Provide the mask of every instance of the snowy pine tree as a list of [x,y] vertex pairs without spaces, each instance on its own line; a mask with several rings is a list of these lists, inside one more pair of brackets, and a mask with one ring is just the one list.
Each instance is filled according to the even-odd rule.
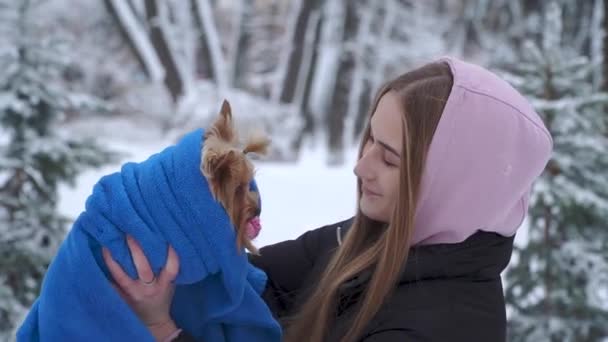
[[37,27],[38,19],[33,13],[41,1],[0,1],[1,24],[0,61],[0,341],[8,340],[38,293],[41,279],[58,245],[64,237],[69,219],[57,213],[57,185],[62,182],[72,182],[77,174],[86,168],[100,165],[112,159],[114,154],[99,147],[91,140],[79,140],[60,130],[59,124],[67,112],[98,109],[99,102],[88,96],[71,91],[61,76],[67,65],[66,50],[61,50],[59,42],[49,38],[43,28]]
[[510,308],[509,331],[511,341],[599,341],[608,336],[608,216],[608,140],[603,134],[602,108],[608,101],[608,95],[596,91],[592,83],[596,66],[576,48],[563,42],[562,5],[552,1],[547,6],[539,34],[530,36],[538,37],[537,41],[527,40],[522,46],[517,60],[501,63],[500,69],[505,71],[504,75],[529,98],[546,123],[554,138],[554,156],[535,187],[530,205],[529,228],[526,244],[516,247],[514,262],[506,274],[506,298]]

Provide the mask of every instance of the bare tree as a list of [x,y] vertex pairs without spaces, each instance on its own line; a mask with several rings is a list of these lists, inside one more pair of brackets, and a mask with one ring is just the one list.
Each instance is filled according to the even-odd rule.
[[312,133],[315,125],[314,118],[310,105],[310,101],[313,84],[313,77],[316,68],[319,55],[317,47],[321,35],[320,31],[322,23],[320,9],[316,9],[311,15],[309,20],[305,42],[304,54],[300,71],[300,78],[296,90],[296,95],[294,102],[300,109],[300,114],[304,121],[304,126],[298,137],[294,141],[294,149],[298,150],[305,135]]
[[299,7],[298,1],[288,3],[276,0],[267,2],[248,4],[248,12],[241,24],[241,36],[238,43],[240,56],[237,67],[239,71],[236,75],[239,86],[265,98],[269,99],[273,102],[278,103],[284,76],[286,57],[289,53],[289,47],[291,43],[292,27],[294,21],[293,14]]
[[233,87],[238,87],[242,86],[238,77],[243,74],[241,67],[244,63],[244,58],[248,41],[248,37],[246,27],[246,22],[252,10],[251,2],[246,0],[236,0],[233,2],[234,8],[234,13],[232,23],[232,34],[230,38],[230,45],[228,49],[229,54],[228,59],[227,73],[228,81]]
[[133,54],[139,62],[143,71],[152,81],[163,80],[165,71],[158,57],[155,52],[154,48],[146,36],[146,29],[141,25],[133,11],[133,7],[128,5],[126,2],[119,0],[103,0],[109,13],[114,19],[118,27],[125,40],[131,48]]
[[[608,1],[604,0],[597,0],[602,6],[603,17],[602,20],[602,31],[603,36],[602,43],[603,58],[602,63],[602,70],[601,74],[603,77],[601,89],[604,92],[608,92]],[[608,136],[608,107],[607,110],[604,110],[604,119],[606,130],[605,136]]]
[[292,103],[296,93],[296,85],[298,84],[300,77],[300,68],[304,52],[304,48],[306,44],[306,34],[309,27],[308,23],[309,23],[312,13],[319,8],[321,2],[318,0],[307,0],[301,2],[301,7],[296,20],[295,31],[292,37],[292,43],[290,47],[289,62],[284,79],[280,101],[286,103]]
[[346,115],[349,109],[351,92],[356,61],[353,49],[359,28],[360,19],[357,9],[359,4],[354,1],[349,1],[343,4],[345,12],[341,40],[342,50],[340,54],[336,77],[333,90],[331,90],[330,106],[326,116],[328,131],[328,144],[330,152],[330,158],[329,163],[334,164],[340,164],[343,162],[344,140],[344,127]]
[[[604,80],[602,90],[608,92],[608,1],[604,0],[599,0],[602,1],[604,6],[603,10],[604,14],[603,23],[604,35],[603,44],[604,42],[603,50],[604,52],[603,69]],[[608,119],[608,113],[607,116]]]
[[174,102],[183,94],[184,88],[184,81],[180,74],[175,57],[171,49],[170,43],[167,34],[160,23],[162,20],[161,6],[163,5],[156,0],[145,0],[146,17],[149,27],[149,32],[150,40],[165,70],[164,82]]
[[208,61],[208,67],[211,76],[215,81],[220,90],[226,89],[229,85],[227,76],[227,71],[221,46],[219,34],[214,20],[213,9],[209,0],[192,0],[192,6],[196,19],[202,55],[202,61]]

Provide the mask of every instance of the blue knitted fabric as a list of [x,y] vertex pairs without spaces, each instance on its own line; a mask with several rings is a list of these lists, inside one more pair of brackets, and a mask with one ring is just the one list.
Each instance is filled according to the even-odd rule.
[[125,233],[133,236],[141,245],[154,271],[158,275],[166,260],[168,243],[172,245],[179,256],[180,266],[172,309],[172,316],[177,324],[199,340],[208,342],[225,341],[281,341],[281,329],[260,296],[265,287],[266,275],[249,263],[244,250],[237,250],[235,232],[224,209],[213,198],[207,183],[200,170],[203,130],[197,130],[187,135],[177,144],[141,163],[126,163],[119,172],[103,177],[96,185],[86,203],[86,209],[77,219],[46,273],[40,294],[17,334],[18,341],[154,341],[153,337],[111,285],[109,273],[101,255],[101,246],[107,246],[114,258],[132,278],[136,278],[136,271],[125,240]]

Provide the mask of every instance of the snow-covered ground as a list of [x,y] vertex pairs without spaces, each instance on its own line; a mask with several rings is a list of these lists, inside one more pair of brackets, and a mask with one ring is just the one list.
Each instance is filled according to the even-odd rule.
[[[286,163],[256,162],[256,177],[262,196],[263,207],[261,217],[263,228],[256,242],[258,247],[296,237],[305,231],[352,216],[355,209],[355,200],[356,180],[352,170],[356,155],[355,149],[347,153],[347,161],[343,166],[329,167],[325,164],[326,154],[322,149],[311,148],[303,151],[298,162]],[[137,129],[125,122],[117,122],[105,130],[112,133],[112,140],[108,139],[108,145],[128,155],[120,162],[133,161],[142,161],[152,154],[160,151],[174,142],[150,130],[148,134],[142,134],[140,129],[138,135],[128,134]],[[95,170],[88,171],[80,175],[74,187],[64,186],[60,187],[60,197],[59,210],[73,219],[84,209],[85,200],[90,194],[94,185],[101,176],[119,170],[121,164],[114,164]],[[89,125],[89,129],[95,128]]]

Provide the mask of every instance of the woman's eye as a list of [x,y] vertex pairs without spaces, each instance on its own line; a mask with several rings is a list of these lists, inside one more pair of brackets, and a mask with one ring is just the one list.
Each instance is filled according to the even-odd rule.
[[385,165],[386,165],[390,167],[398,167],[398,164],[392,161],[388,158],[384,158],[383,160]]

